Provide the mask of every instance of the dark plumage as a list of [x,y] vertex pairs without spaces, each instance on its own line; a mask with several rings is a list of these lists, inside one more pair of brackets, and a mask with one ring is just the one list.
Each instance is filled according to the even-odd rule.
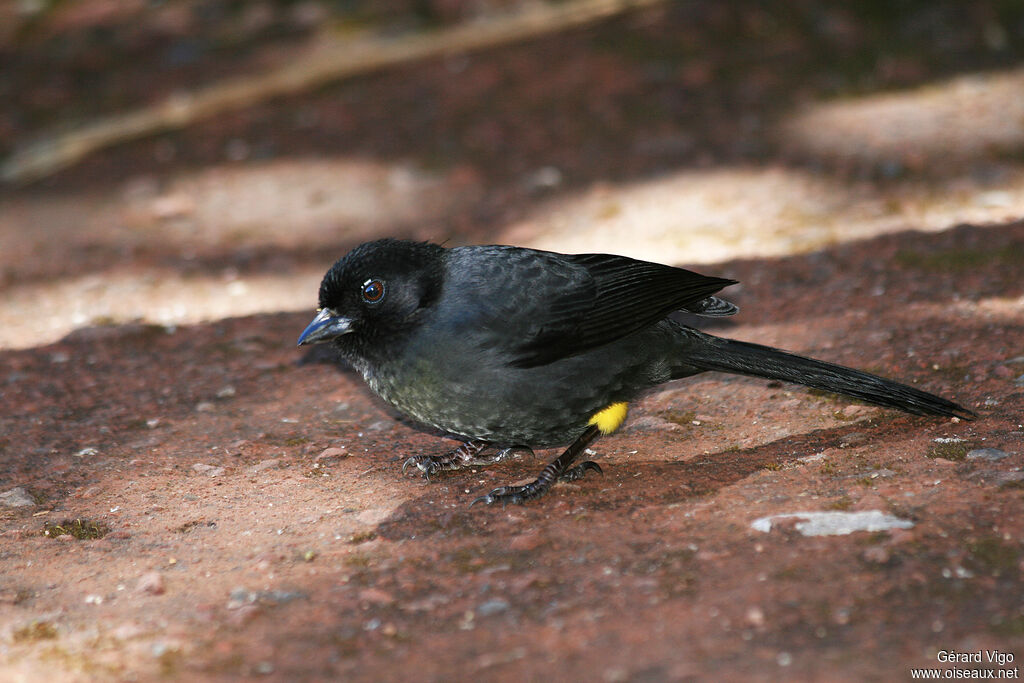
[[300,336],[299,344],[331,341],[381,397],[413,418],[465,439],[467,443],[449,454],[409,459],[426,474],[494,460],[479,457],[487,445],[527,448],[572,445],[529,485],[497,489],[479,501],[521,502],[542,494],[556,479],[576,479],[598,465],[587,462],[572,468],[573,461],[599,433],[614,431],[625,417],[625,404],[645,390],[660,383],[712,370],[798,383],[915,414],[970,418],[974,413],[948,400],[874,375],[755,344],[715,337],[666,318],[676,309],[707,316],[733,315],[738,308],[713,294],[735,281],[705,276],[683,269],[605,254],[566,255],[507,246],[445,248],[432,244],[386,239],[360,245],[332,266],[319,287],[319,314]]

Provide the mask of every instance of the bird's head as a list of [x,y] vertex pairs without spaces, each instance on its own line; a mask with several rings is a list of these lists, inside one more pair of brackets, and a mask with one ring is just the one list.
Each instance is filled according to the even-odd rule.
[[320,285],[318,314],[297,339],[299,345],[334,341],[341,348],[365,354],[380,345],[392,346],[394,341],[417,324],[418,317],[439,295],[443,277],[443,248],[433,244],[391,239],[385,239],[361,244],[336,262],[325,275]]

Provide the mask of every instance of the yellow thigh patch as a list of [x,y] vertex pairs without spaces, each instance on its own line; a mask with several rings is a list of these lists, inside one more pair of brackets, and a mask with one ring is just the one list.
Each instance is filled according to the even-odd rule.
[[596,425],[602,434],[607,434],[612,433],[620,426],[627,416],[628,406],[627,402],[618,402],[610,405],[594,414],[589,420],[588,425]]

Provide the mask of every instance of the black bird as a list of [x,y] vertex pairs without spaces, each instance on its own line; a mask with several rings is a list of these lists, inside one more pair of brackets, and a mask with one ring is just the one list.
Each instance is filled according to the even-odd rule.
[[[572,465],[596,436],[616,430],[626,417],[628,401],[657,384],[707,371],[727,372],[797,383],[915,414],[970,418],[975,414],[949,400],[871,374],[760,345],[712,336],[666,317],[677,309],[705,316],[731,316],[739,309],[713,294],[737,281],[702,275],[683,269],[606,254],[569,255],[509,246],[473,246],[448,249],[435,244],[385,239],[362,244],[333,264],[319,288],[319,312],[298,339],[299,345],[331,341],[377,394],[404,414],[465,440],[462,446],[444,455],[415,456],[407,461],[428,476],[439,471],[492,462],[517,449],[571,445],[530,484],[497,488],[477,501],[521,503],[544,494],[556,480],[574,480],[599,467],[593,462]],[[505,449],[486,459],[480,454],[491,444]]]

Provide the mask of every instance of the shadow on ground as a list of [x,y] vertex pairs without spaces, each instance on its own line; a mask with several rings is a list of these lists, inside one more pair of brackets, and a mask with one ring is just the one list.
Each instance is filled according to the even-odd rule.
[[[1020,388],[1021,224],[886,236],[801,256],[722,263],[711,270],[758,281],[740,291],[744,312],[728,335],[771,343],[878,371],[954,398],[982,414],[974,423],[911,418],[763,382],[711,374],[670,385],[635,405],[628,427],[596,444],[606,474],[561,486],[537,504],[499,509],[466,506],[476,495],[539,470],[542,461],[521,460],[425,482],[400,475],[407,454],[441,451],[452,443],[393,420],[352,373],[302,359],[293,343],[309,314],[262,315],[174,329],[144,325],[88,328],[52,345],[0,354],[4,371],[0,479],[32,498],[24,507],[3,508],[0,553],[6,566],[0,611],[11,635],[4,665],[14,674],[160,676],[378,679],[389,675],[441,681],[454,673],[498,678],[679,678],[729,675],[814,680],[841,670],[851,681],[931,664],[934,650],[985,647],[1013,651],[1024,616],[1005,596],[1019,593],[1022,532]],[[749,526],[756,518],[782,512],[879,510],[914,524],[913,528],[808,538],[788,524],[765,534]],[[98,541],[46,537],[43,531],[78,519],[109,531]],[[966,452],[984,446],[1004,452],[1001,460],[967,460]]]

